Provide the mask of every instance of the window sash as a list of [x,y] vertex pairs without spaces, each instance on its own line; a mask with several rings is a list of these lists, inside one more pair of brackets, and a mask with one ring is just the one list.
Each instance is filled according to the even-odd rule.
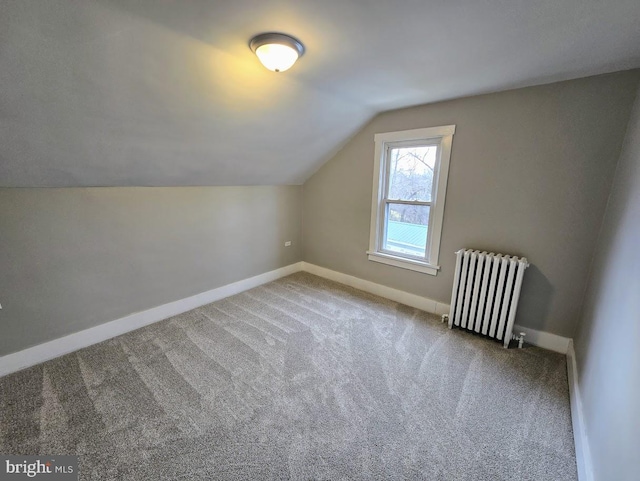
[[390,184],[391,182],[390,175],[391,161],[390,163],[391,150],[400,148],[421,147],[436,147],[436,161],[434,167],[434,171],[432,183],[432,191],[431,195],[432,201],[436,198],[437,182],[440,162],[441,150],[441,138],[435,138],[433,139],[426,139],[411,141],[403,141],[389,142],[385,143],[384,156],[383,162],[384,176],[383,197],[388,200],[389,196]]
[[[441,138],[436,139],[425,139],[414,141],[405,141],[385,143],[383,166],[384,175],[383,182],[383,195],[380,200],[378,224],[379,228],[378,233],[377,251],[386,254],[397,257],[410,259],[429,263],[430,249],[432,236],[433,212],[433,206],[437,199],[437,192],[438,176],[440,168],[441,144]],[[414,201],[390,198],[389,193],[391,180],[390,175],[391,160],[390,162],[391,150],[405,147],[436,147],[436,161],[434,167],[434,173],[432,183],[432,188],[431,201]],[[396,204],[426,206],[430,207],[424,256],[415,256],[410,254],[393,251],[383,248],[387,243],[387,228],[389,204]]]
[[417,256],[383,248],[387,243],[387,225],[389,217],[388,215],[389,205],[399,203],[398,201],[384,199],[382,202],[382,207],[380,210],[381,217],[379,220],[379,239],[377,251],[394,256],[417,260],[424,262],[428,261],[431,236],[432,213],[431,208],[431,202],[417,202],[405,201],[401,203],[407,205],[430,206],[429,221],[427,225],[427,236],[425,246],[425,252],[424,256]]
[[[387,245],[387,223],[389,219],[389,204],[395,204],[395,202],[387,202],[383,209],[382,220],[380,223],[381,229],[380,236],[380,243],[378,248],[378,252],[391,255],[391,256],[400,257],[426,262],[427,258],[429,255],[429,225],[427,225],[427,238],[424,249],[424,256],[415,256],[404,252],[400,252],[389,249],[385,249],[384,246]],[[431,212],[429,212],[429,223],[431,223]],[[415,205],[421,205],[420,203]]]

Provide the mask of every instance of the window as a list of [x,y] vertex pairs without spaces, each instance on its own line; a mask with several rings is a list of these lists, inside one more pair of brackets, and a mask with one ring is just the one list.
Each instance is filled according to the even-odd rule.
[[379,134],[375,134],[375,163],[370,240],[368,255],[369,260],[435,275],[439,269],[438,259],[451,148],[455,125]]

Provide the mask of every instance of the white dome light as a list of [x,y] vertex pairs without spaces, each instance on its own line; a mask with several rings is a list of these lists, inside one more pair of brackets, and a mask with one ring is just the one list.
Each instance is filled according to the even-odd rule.
[[303,56],[305,49],[301,42],[290,36],[278,33],[266,33],[257,36],[252,39],[249,44],[252,51],[256,54],[263,65],[268,69],[275,72],[282,72],[287,70],[292,67],[299,57]]

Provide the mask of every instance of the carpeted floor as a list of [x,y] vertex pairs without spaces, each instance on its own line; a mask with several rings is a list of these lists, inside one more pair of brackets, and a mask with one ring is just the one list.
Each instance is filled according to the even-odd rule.
[[7,454],[80,454],[80,480],[250,480],[283,479],[307,480],[382,479],[459,480],[577,480],[570,416],[565,356],[534,348],[504,350],[499,344],[461,331],[450,331],[434,316],[302,272],[139,330],[0,379],[0,452]]

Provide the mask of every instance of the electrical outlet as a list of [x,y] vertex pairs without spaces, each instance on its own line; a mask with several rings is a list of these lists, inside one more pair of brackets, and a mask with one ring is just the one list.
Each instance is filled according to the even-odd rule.
[[292,242],[290,241],[286,241],[284,244],[285,247],[288,247],[292,245]]

